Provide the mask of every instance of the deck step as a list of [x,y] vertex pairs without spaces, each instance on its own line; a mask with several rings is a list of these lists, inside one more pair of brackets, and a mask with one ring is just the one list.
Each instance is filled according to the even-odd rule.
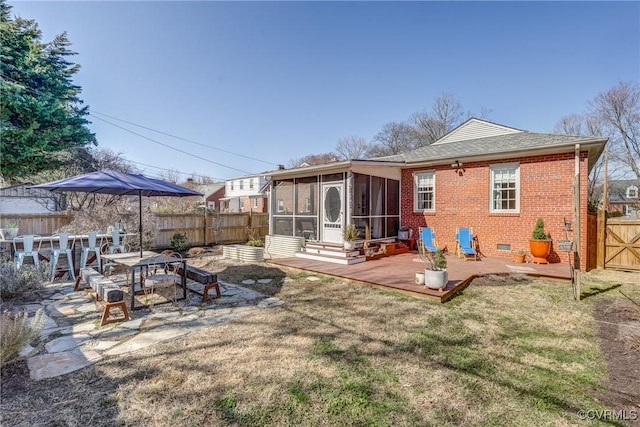
[[328,256],[346,258],[354,257],[360,255],[359,250],[346,251],[341,247],[332,247],[310,246],[307,246],[300,251],[309,254]]
[[[345,265],[349,265],[361,263],[366,261],[366,257],[363,255],[357,255],[348,257],[342,256],[336,256],[305,252],[299,252],[295,254],[295,258],[301,258],[333,263]],[[357,254],[358,254],[358,251],[353,251]]]

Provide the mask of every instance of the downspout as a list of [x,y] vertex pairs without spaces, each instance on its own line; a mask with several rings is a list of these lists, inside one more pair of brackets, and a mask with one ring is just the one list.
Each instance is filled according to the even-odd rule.
[[574,161],[574,218],[576,226],[574,230],[574,279],[575,283],[574,294],[574,298],[579,301],[580,300],[581,286],[581,233],[582,223],[581,219],[580,198],[581,185],[580,172],[580,144],[575,144]]

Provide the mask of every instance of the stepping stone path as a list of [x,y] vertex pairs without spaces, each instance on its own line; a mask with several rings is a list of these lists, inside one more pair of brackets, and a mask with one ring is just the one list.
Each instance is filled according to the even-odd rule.
[[[81,369],[108,357],[133,352],[192,333],[202,328],[211,327],[227,322],[256,310],[281,306],[283,301],[237,285],[220,281],[221,297],[202,304],[202,296],[192,292],[187,292],[187,299],[174,304],[155,305],[152,309],[129,310],[131,320],[99,326],[102,308],[86,290],[73,292],[73,282],[58,282],[46,285],[41,293],[43,300],[38,303],[31,302],[14,307],[28,312],[31,318],[42,307],[45,311],[44,326],[40,335],[41,344],[36,348],[27,345],[21,352],[21,356],[26,357],[31,379],[38,380],[59,376]],[[203,285],[189,280],[187,287],[190,291],[202,291]],[[122,285],[127,284],[124,275],[112,275],[111,280]],[[272,279],[258,279],[258,283],[268,284]],[[252,285],[256,281],[245,281]]]

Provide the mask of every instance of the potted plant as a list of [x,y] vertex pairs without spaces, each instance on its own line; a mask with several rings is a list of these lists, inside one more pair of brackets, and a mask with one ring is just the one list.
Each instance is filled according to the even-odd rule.
[[435,252],[430,252],[425,249],[424,245],[419,244],[419,254],[421,259],[425,262],[424,279],[424,285],[431,289],[437,289],[442,291],[447,284],[448,280],[447,261],[442,250],[439,249]]
[[518,249],[513,251],[513,261],[517,263],[524,263],[525,261],[526,251],[523,249]]
[[0,228],[0,232],[2,239],[7,240],[11,240],[15,238],[18,234],[19,229],[17,224],[15,223],[8,223],[5,228]]
[[348,224],[343,230],[342,235],[344,243],[344,250],[353,250],[354,246],[353,245],[353,241],[359,237],[359,231],[355,225],[356,224]]
[[530,241],[530,251],[533,258],[533,262],[539,264],[548,264],[547,258],[550,252],[551,244],[551,240],[550,235],[545,232],[543,219],[538,217]]

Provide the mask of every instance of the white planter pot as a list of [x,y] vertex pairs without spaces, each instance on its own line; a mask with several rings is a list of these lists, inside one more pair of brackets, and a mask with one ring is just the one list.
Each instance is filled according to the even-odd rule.
[[354,245],[353,241],[344,241],[344,249],[348,251],[352,250],[354,249]]
[[19,229],[17,228],[1,228],[0,231],[0,237],[5,240],[11,240],[17,237]]
[[436,271],[427,269],[425,269],[424,276],[425,274],[424,280],[425,286],[431,289],[443,289],[447,285],[448,279],[448,274],[447,270],[440,270]]
[[415,281],[416,285],[424,285],[425,281],[425,273],[423,272],[416,272],[415,275]]

